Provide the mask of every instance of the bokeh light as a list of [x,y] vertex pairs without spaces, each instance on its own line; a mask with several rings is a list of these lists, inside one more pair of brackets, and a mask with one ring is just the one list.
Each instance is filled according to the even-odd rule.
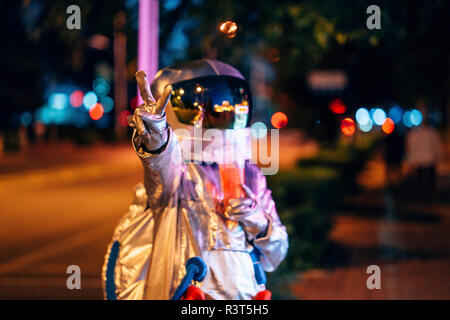
[[95,92],[89,91],[91,92],[86,93],[83,99],[83,102],[86,109],[89,110],[98,102],[98,98]]
[[54,109],[61,110],[65,108],[68,102],[68,97],[66,94],[62,93],[54,93],[49,96],[48,103],[49,106]]
[[135,110],[138,106],[138,97],[136,96],[134,97],[130,100],[130,106],[132,110]]
[[380,108],[376,108],[373,113],[372,116],[373,122],[377,125],[382,125],[384,122],[386,118],[386,114],[384,110]]
[[277,112],[271,116],[271,123],[274,128],[281,129],[285,127],[286,127],[288,120],[287,116],[283,113],[281,112]]
[[356,111],[355,115],[356,121],[357,121],[359,125],[364,125],[369,123],[370,122],[371,122],[369,111],[365,108],[360,108]]
[[101,77],[99,77],[94,80],[93,85],[94,92],[96,93],[99,98],[104,97],[108,94],[110,90],[110,86],[108,82],[103,78]]
[[36,120],[43,123],[47,125],[50,124],[61,124],[66,123],[71,120],[70,119],[70,113],[65,110],[55,109],[45,105],[35,111],[34,115]]
[[340,99],[335,99],[331,101],[329,105],[329,108],[333,113],[338,114],[343,114],[346,112],[347,108],[343,101]]
[[69,100],[72,107],[76,108],[80,107],[83,103],[84,94],[81,90],[77,90],[71,93]]
[[105,113],[108,113],[112,111],[114,106],[114,102],[112,98],[108,96],[106,96],[100,99],[100,103],[102,104]]
[[131,116],[131,112],[127,110],[125,110],[120,113],[119,112],[119,116],[118,120],[120,125],[124,127],[128,127],[128,123],[127,118],[130,114]]
[[102,117],[104,113],[104,109],[102,105],[100,103],[96,103],[91,109],[90,107],[89,114],[92,120],[98,120]]
[[403,115],[403,122],[405,126],[409,128],[413,126],[413,125],[410,119],[411,112],[410,111],[406,111]]
[[382,130],[384,133],[389,134],[393,132],[395,127],[395,125],[394,121],[390,118],[386,118],[383,124],[382,125]]
[[127,119],[128,115],[131,115],[131,112],[127,110],[121,111],[118,117],[118,121],[121,126],[127,127],[128,125]]
[[344,119],[343,119],[341,123],[341,130],[344,135],[348,136],[352,136],[355,132],[355,125],[354,120],[348,117]]
[[373,122],[370,118],[368,122],[363,124],[358,122],[358,127],[359,125],[360,130],[367,133],[367,132],[371,131],[371,130],[373,127]]
[[50,121],[47,110],[48,110],[48,106],[43,106],[39,108],[34,112],[34,116],[36,120],[41,122],[46,125],[50,123]]
[[251,127],[251,133],[254,138],[259,139],[264,138],[267,134],[267,126],[262,122],[255,122]]
[[227,36],[227,37],[232,38],[236,36],[237,29],[237,25],[235,22],[231,21],[226,21],[219,26],[219,30]]
[[419,126],[422,123],[423,119],[422,113],[418,110],[416,109],[412,109],[410,113],[410,120],[411,124],[415,126]]
[[31,113],[27,111],[22,114],[20,120],[21,124],[26,127],[30,125],[32,121],[32,117]]
[[401,122],[402,120],[403,111],[401,107],[397,105],[395,105],[390,109],[388,113],[388,117],[392,119],[395,125]]

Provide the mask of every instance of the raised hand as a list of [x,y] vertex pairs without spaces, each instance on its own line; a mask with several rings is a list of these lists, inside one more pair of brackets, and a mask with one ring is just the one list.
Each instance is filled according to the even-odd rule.
[[165,114],[165,110],[170,98],[172,90],[171,85],[167,86],[162,95],[156,103],[151,93],[147,79],[144,71],[139,71],[135,74],[140,93],[144,103],[135,110],[134,114],[127,117],[128,124],[135,129],[133,136],[133,142],[135,145],[137,151],[142,151],[151,152],[162,148],[167,142],[167,124]]

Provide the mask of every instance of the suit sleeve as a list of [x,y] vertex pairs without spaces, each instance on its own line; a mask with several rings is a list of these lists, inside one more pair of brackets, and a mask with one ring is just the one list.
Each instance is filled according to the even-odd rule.
[[154,213],[158,213],[164,209],[179,184],[180,174],[182,170],[183,164],[177,139],[171,127],[161,130],[160,136],[152,132],[150,141],[155,141],[160,145],[159,141],[167,137],[165,142],[160,148],[151,151],[147,151],[142,148],[137,148],[135,144],[135,139],[133,139],[133,146],[143,165],[144,173],[144,183],[147,195],[148,205]]

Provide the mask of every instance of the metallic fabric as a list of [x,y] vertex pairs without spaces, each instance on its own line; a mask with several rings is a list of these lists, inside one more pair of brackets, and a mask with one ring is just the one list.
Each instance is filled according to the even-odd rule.
[[[194,164],[181,161],[181,154],[177,139],[169,126],[168,131],[168,141],[160,152],[156,154],[141,152],[135,147],[136,152],[142,161],[144,169],[144,184],[139,184],[135,190],[135,197],[127,214],[123,216],[115,230],[111,244],[118,240],[120,248],[115,267],[114,281],[116,288],[117,299],[169,299],[185,274],[185,263],[190,257],[201,256],[208,266],[208,272],[203,282],[197,284],[205,293],[208,299],[251,299],[265,287],[256,283],[252,260],[249,253],[255,245],[262,254],[261,263],[265,271],[273,271],[285,257],[288,247],[288,238],[285,228],[279,220],[270,192],[267,188],[265,178],[256,165],[246,162],[244,169],[246,192],[249,198],[230,202],[226,209],[228,218],[217,210],[220,201],[221,187],[218,165]],[[107,252],[102,280],[106,282],[106,266],[109,256]]]
[[[219,167],[213,163],[193,163],[197,155],[188,154],[180,145],[179,138],[173,129],[185,129],[195,137],[195,128],[178,122],[170,105],[165,111],[172,89],[170,85],[178,81],[209,75],[226,75],[244,79],[236,69],[222,62],[202,59],[178,67],[164,68],[157,75],[151,86],[154,95],[158,102],[153,101],[144,73],[140,71],[136,76],[144,102],[127,121],[134,130],[132,144],[143,164],[144,172],[144,182],[136,187],[134,200],[114,231],[112,242],[108,248],[102,274],[105,289],[108,274],[108,288],[112,287],[112,275],[117,299],[170,299],[186,272],[185,265],[189,258],[197,256],[202,258],[209,268],[204,280],[196,285],[204,291],[207,299],[251,299],[265,287],[257,283],[251,253],[256,248],[261,255],[261,265],[265,271],[273,271],[285,257],[288,247],[288,237],[285,228],[279,220],[271,194],[266,185],[265,177],[256,165],[249,163],[249,153],[238,154],[239,159],[233,159],[240,165],[244,164],[244,198],[230,199],[225,207]],[[241,132],[233,130],[239,139],[229,139],[212,150],[230,153],[224,146],[235,145],[237,141],[249,141],[249,128]],[[118,255],[114,262],[110,257],[111,252]],[[120,251],[112,250],[115,242]],[[239,144],[240,149],[251,150]],[[201,149],[202,157],[205,150]]]
[[[163,96],[164,91],[168,86],[181,81],[188,80],[201,77],[218,75],[234,77],[240,79],[245,80],[242,74],[232,66],[217,60],[205,59],[201,59],[199,60],[191,61],[178,65],[164,68],[158,71],[150,86],[151,90],[151,93],[156,100]],[[186,129],[192,137],[193,135],[194,126],[182,123],[178,119],[172,107],[168,107],[166,111],[168,123],[175,129]]]

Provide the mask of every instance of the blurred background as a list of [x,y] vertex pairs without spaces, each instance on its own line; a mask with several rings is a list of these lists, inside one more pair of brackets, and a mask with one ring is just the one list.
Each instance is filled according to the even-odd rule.
[[[140,68],[152,77],[158,69],[181,61],[205,58],[221,60],[238,68],[248,79],[256,108],[252,120],[259,128],[280,129],[280,169],[277,175],[267,177],[281,218],[290,235],[290,250],[287,258],[276,272],[269,275],[269,288],[277,299],[449,299],[450,253],[449,243],[450,219],[449,62],[448,21],[450,5],[443,0],[423,1],[273,1],[140,0],[76,1],[25,0],[0,2],[0,115],[0,299],[102,299],[100,275],[103,258],[114,228],[132,200],[133,187],[142,179],[141,165],[131,147],[126,118],[139,104],[134,74]],[[68,265],[80,265],[82,276],[82,290],[67,290]],[[381,270],[381,290],[369,290],[366,285],[369,265],[378,265]],[[374,3],[381,9],[381,29],[369,29],[366,24],[371,14],[365,11]],[[71,4],[80,7],[80,28],[70,29],[72,11],[66,11]]]

